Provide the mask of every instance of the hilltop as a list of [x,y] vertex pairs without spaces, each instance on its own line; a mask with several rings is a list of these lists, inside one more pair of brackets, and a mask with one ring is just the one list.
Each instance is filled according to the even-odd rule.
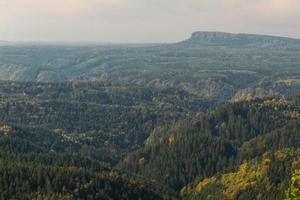
[[247,46],[258,47],[289,47],[287,46],[293,47],[297,46],[299,49],[300,45],[300,40],[291,38],[275,36],[264,35],[252,34],[237,33],[215,32],[208,32],[202,31],[204,32],[198,31],[200,32],[194,32],[190,38],[178,44],[202,45],[215,46],[243,47]]

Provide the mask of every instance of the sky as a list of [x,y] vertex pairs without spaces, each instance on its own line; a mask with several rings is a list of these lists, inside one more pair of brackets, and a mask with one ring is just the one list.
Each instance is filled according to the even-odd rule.
[[285,36],[297,38],[300,38],[300,0],[0,0],[0,40],[11,41],[46,41],[55,42],[59,41],[74,42],[121,42],[125,43],[172,42],[184,40],[189,37],[192,32],[197,31],[219,31],[237,33],[252,33]]

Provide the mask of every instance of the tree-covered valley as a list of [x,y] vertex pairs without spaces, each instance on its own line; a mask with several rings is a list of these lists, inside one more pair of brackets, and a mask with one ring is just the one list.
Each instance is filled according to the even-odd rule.
[[208,32],[196,32],[189,39],[173,44],[105,44],[99,45],[6,43],[0,45],[0,199],[92,199],[183,199],[230,199],[253,200],[300,199],[300,193],[300,40],[270,36]]

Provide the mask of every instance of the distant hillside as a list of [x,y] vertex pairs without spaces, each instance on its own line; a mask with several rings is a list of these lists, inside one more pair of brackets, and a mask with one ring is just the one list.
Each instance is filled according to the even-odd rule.
[[0,45],[7,45],[9,42],[1,40],[0,41]]
[[209,99],[217,99],[221,102],[230,100],[237,101],[248,99],[278,96],[285,97],[300,92],[300,40],[273,36],[211,32],[197,32],[192,34],[191,38],[179,43],[173,44],[141,45],[136,46],[132,45],[68,45],[64,44],[56,45],[39,44],[31,45],[0,45],[0,80],[21,81],[56,82],[77,80],[84,81],[96,81],[108,83],[125,85],[130,84],[143,87],[147,86],[161,89],[172,88],[181,89],[188,93]]
[[217,46],[225,46],[240,47],[244,46],[261,47],[296,47],[300,48],[300,39],[295,39],[284,37],[271,36],[265,35],[247,34],[243,34],[239,33],[239,34],[220,32],[194,32],[190,38],[178,44],[200,45]]

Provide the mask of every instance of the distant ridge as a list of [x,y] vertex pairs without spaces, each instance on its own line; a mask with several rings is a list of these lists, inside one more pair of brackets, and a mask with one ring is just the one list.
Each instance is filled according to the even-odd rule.
[[0,45],[6,45],[10,43],[7,41],[0,40]]
[[186,40],[179,43],[180,44],[193,45],[216,46],[227,46],[240,47],[244,46],[263,47],[296,47],[294,46],[300,47],[300,39],[296,39],[285,37],[273,36],[265,35],[251,34],[237,33],[215,32],[205,32],[198,31],[200,32],[194,32],[190,38]]

